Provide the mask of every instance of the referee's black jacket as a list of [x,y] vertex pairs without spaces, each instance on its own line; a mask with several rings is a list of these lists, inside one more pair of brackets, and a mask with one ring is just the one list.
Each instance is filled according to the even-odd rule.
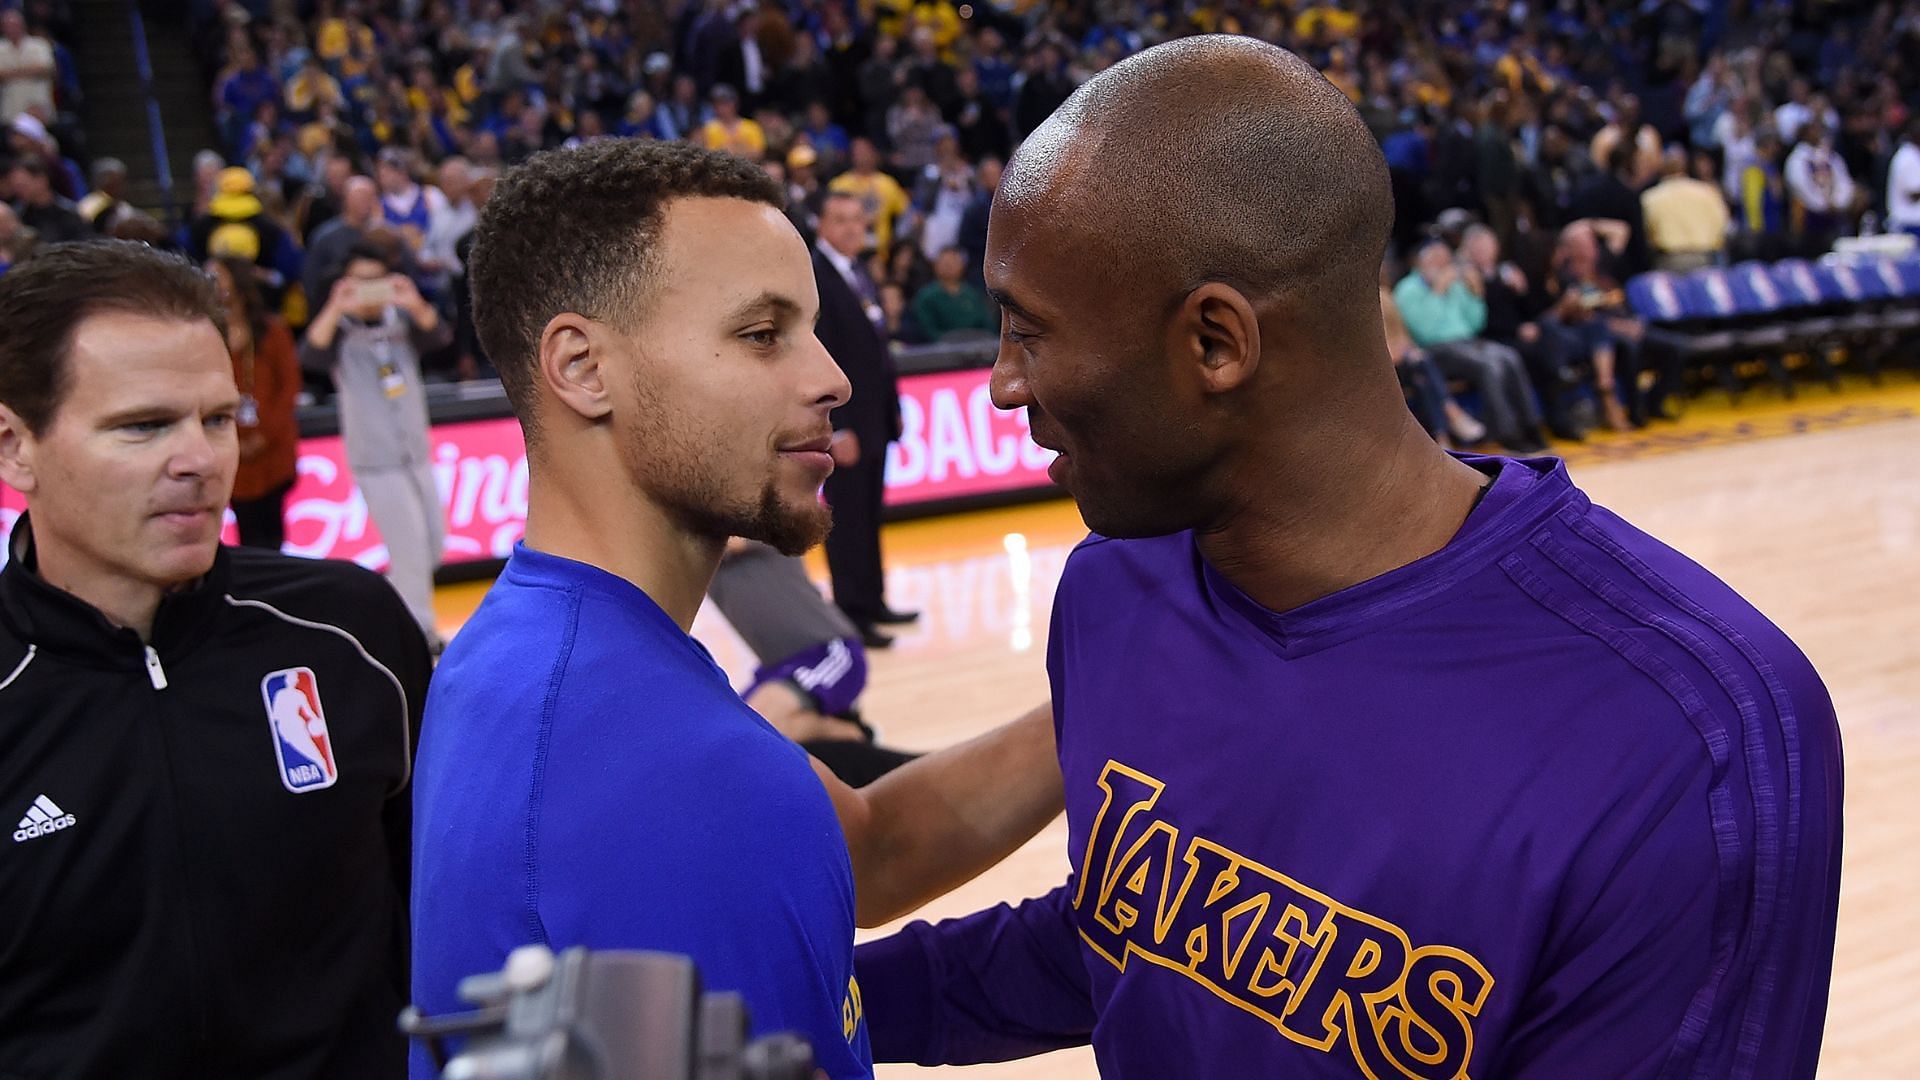
[[405,999],[410,764],[431,667],[424,640],[404,606],[381,578],[353,565],[223,547],[208,577],[162,603],[149,645],[35,574],[28,518],[21,517],[0,583],[0,1078],[371,1078],[403,1077],[406,1051],[393,1026]]

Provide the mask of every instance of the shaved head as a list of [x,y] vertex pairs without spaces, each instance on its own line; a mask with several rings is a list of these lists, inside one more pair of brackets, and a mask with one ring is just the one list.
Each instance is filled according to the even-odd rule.
[[1378,417],[1391,436],[1408,423],[1382,327],[1377,278],[1393,221],[1387,165],[1375,139],[1345,96],[1298,56],[1246,37],[1201,36],[1159,45],[1114,65],[1085,84],[1024,143],[1007,167],[995,198],[983,268],[990,292],[1003,308],[1003,341],[993,374],[993,401],[1002,408],[1024,408],[1037,442],[1064,452],[1051,473],[1073,493],[1090,528],[1113,537],[1159,535],[1230,518],[1254,460],[1272,460]]
[[1377,143],[1347,98],[1305,61],[1287,51],[1243,36],[1209,35],[1178,40],[1139,53],[1089,80],[1025,142],[1005,172],[998,200],[1011,205],[1044,205],[1068,213],[1068,223],[1095,231],[1115,254],[1139,256],[1122,269],[1131,274],[1153,265],[1176,290],[1221,280],[1258,299],[1310,291],[1333,283],[1378,305],[1373,286],[1393,221],[1387,166]]

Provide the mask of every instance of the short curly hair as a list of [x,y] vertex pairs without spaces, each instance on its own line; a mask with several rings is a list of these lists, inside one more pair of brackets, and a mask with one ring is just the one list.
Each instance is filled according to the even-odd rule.
[[648,280],[655,268],[654,248],[669,204],[680,197],[733,198],[784,208],[782,187],[753,163],[734,155],[648,139],[615,139],[537,154],[504,174],[485,205],[476,228],[467,265],[477,335],[529,437],[533,434],[534,375],[540,334],[551,319],[567,311],[625,327],[643,308]]

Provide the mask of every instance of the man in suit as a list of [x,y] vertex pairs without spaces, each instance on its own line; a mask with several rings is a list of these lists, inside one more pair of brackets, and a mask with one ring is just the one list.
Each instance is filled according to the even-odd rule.
[[912,622],[918,613],[893,611],[885,604],[880,529],[887,445],[901,433],[897,378],[882,330],[878,288],[860,258],[868,232],[867,214],[860,198],[838,192],[829,196],[822,207],[813,263],[821,307],[817,337],[847,375],[853,389],[850,401],[832,412],[836,469],[822,489],[836,520],[825,543],[835,602],[848,614],[869,648],[885,648],[893,640],[877,628],[881,624]]

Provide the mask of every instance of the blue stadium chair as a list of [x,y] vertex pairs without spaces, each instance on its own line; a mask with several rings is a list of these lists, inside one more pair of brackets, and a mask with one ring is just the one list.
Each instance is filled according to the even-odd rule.
[[1829,356],[1829,351],[1845,343],[1837,308],[1827,301],[1815,276],[1813,264],[1803,259],[1788,259],[1773,264],[1767,268],[1778,291],[1788,302],[1795,313],[1789,324],[1794,345],[1814,358],[1830,381],[1836,379]]
[[1813,270],[1824,300],[1844,309],[1838,319],[1842,339],[1859,358],[1864,369],[1877,382],[1880,376],[1880,360],[1898,346],[1900,338],[1911,330],[1900,313],[1895,292],[1887,280],[1871,262],[1828,258],[1816,263]]
[[1875,258],[1868,261],[1858,269],[1885,304],[1881,312],[1884,326],[1896,334],[1905,334],[1920,330],[1920,309],[1910,302],[1919,298],[1912,289],[1911,278],[1903,270],[1900,262],[1890,258]]
[[1884,299],[1878,312],[1881,328],[1888,338],[1888,354],[1913,357],[1912,345],[1920,338],[1920,265],[1908,260],[1897,260],[1883,257],[1870,260],[1863,273],[1874,280],[1876,287],[1884,289]]
[[1791,330],[1785,319],[1786,303],[1762,265],[1745,263],[1731,268],[1710,268],[1694,272],[1716,312],[1732,321],[1736,348],[1748,358],[1762,360],[1787,399],[1795,396],[1795,388],[1785,365],[1785,357],[1792,349]]
[[1899,299],[1911,301],[1920,299],[1920,251],[1894,262],[1895,271],[1900,282]]
[[1657,366],[1681,368],[1692,367],[1716,368],[1730,396],[1737,398],[1739,389],[1732,372],[1731,361],[1737,354],[1734,332],[1724,326],[1703,286],[1690,276],[1658,271],[1640,274],[1629,280],[1625,290],[1629,306],[1646,324],[1643,343],[1650,354],[1665,354],[1673,363]]

